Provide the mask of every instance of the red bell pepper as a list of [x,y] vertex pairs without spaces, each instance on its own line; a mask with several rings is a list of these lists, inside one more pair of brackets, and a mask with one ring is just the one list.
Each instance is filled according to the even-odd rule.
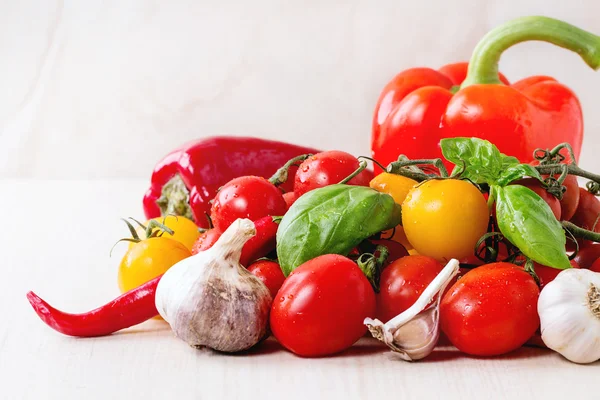
[[[208,227],[207,216],[212,205],[208,202],[214,198],[219,187],[239,176],[252,175],[268,178],[289,160],[302,154],[315,153],[320,152],[314,149],[280,142],[256,138],[220,136],[203,139],[189,143],[171,152],[157,164],[152,175],[150,187],[146,193],[143,201],[146,217],[150,219],[168,214],[182,215],[194,220],[201,227]],[[294,179],[290,179],[280,186],[285,190],[292,190]],[[290,170],[290,176],[294,176],[295,170],[293,166]]]
[[547,76],[531,76],[511,85],[498,71],[498,64],[501,54],[510,47],[518,43],[531,40],[542,40],[578,53],[591,68],[598,69],[600,65],[600,37],[558,20],[544,17],[523,17],[508,22],[489,32],[477,45],[466,70],[467,65],[463,63],[446,66],[438,71],[427,68],[413,68],[400,73],[390,81],[381,94],[375,110],[372,132],[372,157],[385,165],[395,161],[401,153],[412,159],[427,159],[441,157],[439,139],[451,137],[478,137],[494,143],[502,153],[514,156],[526,163],[533,160],[533,153],[536,148],[552,148],[559,143],[570,142],[577,158],[580,153],[583,137],[582,109],[576,95],[564,85]]

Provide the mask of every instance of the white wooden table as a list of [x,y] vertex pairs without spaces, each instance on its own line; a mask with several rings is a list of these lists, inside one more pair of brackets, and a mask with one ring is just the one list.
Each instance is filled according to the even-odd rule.
[[119,217],[132,216],[142,218],[141,201],[146,183],[142,181],[0,181],[0,208],[2,212],[0,233],[0,399],[232,399],[239,398],[280,399],[384,399],[467,398],[488,399],[598,398],[597,381],[600,371],[600,363],[584,366],[572,364],[546,349],[525,348],[506,356],[490,359],[470,358],[451,348],[439,348],[428,359],[415,363],[401,361],[372,339],[363,339],[353,348],[338,356],[320,359],[302,359],[283,350],[272,338],[246,355],[230,356],[192,349],[172,336],[166,323],[151,321],[112,336],[94,339],[74,339],[56,333],[41,322],[26,300],[25,292],[33,290],[56,307],[71,312],[84,311],[100,305],[118,295],[116,279],[118,263],[123,250],[119,247],[109,259],[109,251],[114,242],[128,233]]

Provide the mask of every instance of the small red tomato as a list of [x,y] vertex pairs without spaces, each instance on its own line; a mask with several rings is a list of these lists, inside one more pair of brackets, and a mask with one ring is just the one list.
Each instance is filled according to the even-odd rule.
[[301,356],[315,357],[333,354],[347,349],[366,333],[366,327],[363,323],[365,318],[374,316],[376,304],[374,291],[364,274],[353,261],[342,255],[323,255],[306,262],[297,268],[288,276],[273,302],[270,317],[270,327],[277,340],[287,349]]
[[371,244],[385,246],[387,249],[389,254],[385,262],[385,265],[389,265],[397,260],[409,255],[409,254],[405,247],[401,244],[395,241],[388,239],[378,239],[374,240],[370,240]]
[[579,265],[582,268],[590,269],[592,265],[600,256],[600,243],[595,243],[581,249],[577,254],[574,259]]
[[[294,187],[294,192],[299,196],[314,189],[334,184],[337,184],[358,169],[359,165],[357,158],[348,153],[340,151],[327,151],[319,153],[306,159],[300,166],[295,176]],[[349,181],[347,184],[361,186],[369,186],[369,183],[373,177],[373,173],[368,170],[364,170]]]
[[537,302],[539,295],[539,289],[532,277],[521,268],[513,264],[501,262],[477,267],[466,274],[453,285],[443,298],[440,308],[440,316],[441,328],[453,345],[461,351],[471,355],[486,356],[500,355],[514,350],[522,346],[536,331],[540,324],[537,312]]
[[589,269],[595,272],[596,272],[600,273],[600,258],[598,258],[591,266]]
[[562,184],[567,188],[565,192],[562,199],[560,200],[561,210],[561,218],[566,221],[570,220],[573,216],[579,204],[580,194],[578,182],[576,176],[568,175]]
[[385,268],[382,272],[380,280],[380,292],[377,296],[377,318],[385,323],[413,305],[425,289],[431,282],[441,271],[443,267],[441,263],[430,257],[418,255],[413,255],[400,258]]
[[521,185],[527,187],[533,191],[541,197],[550,207],[556,219],[560,221],[561,219],[561,205],[559,200],[554,196],[547,191],[542,185],[538,179],[532,178],[527,178],[519,180],[512,183]]
[[[562,270],[542,265],[534,262],[534,269],[540,281],[540,289],[542,289],[549,283],[555,279]],[[570,262],[573,268],[579,269],[580,267],[575,260],[571,260]]]
[[213,228],[203,232],[193,245],[192,250],[192,254],[194,255],[202,251],[204,251],[212,247],[216,242],[222,234],[219,230]]
[[287,205],[279,188],[274,185],[265,178],[254,176],[244,176],[232,180],[226,184],[220,189],[215,198],[211,210],[211,216],[214,227],[223,232],[238,218],[247,218],[253,221],[266,216],[283,216],[287,210]]
[[[589,192],[584,188],[579,188],[580,196],[579,203],[576,211],[570,221],[576,225],[585,229],[600,233],[600,200],[594,195]],[[588,240],[578,239],[578,242],[581,249],[594,243]]]
[[282,195],[286,203],[288,210],[298,198],[299,197],[298,194],[292,191],[293,192],[288,192]]
[[285,280],[285,277],[278,263],[270,260],[259,260],[250,265],[248,269],[249,271],[263,281],[269,290],[273,299],[275,299],[275,296]]

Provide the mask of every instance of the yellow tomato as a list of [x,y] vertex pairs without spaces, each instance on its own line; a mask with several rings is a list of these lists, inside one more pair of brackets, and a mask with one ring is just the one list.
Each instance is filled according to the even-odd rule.
[[399,175],[387,173],[383,172],[370,181],[370,187],[379,192],[389,194],[397,204],[401,205],[404,201],[408,193],[418,182],[412,179]]
[[[199,238],[200,234],[198,227],[195,223],[186,217],[169,215],[165,217],[154,218],[155,221],[164,225],[173,230],[174,234],[172,235],[166,232],[161,236],[171,238],[183,244],[191,251],[194,243]],[[145,237],[145,232],[140,228],[136,230],[141,238]],[[144,226],[148,226],[149,221],[145,221]],[[134,244],[135,243],[130,243],[130,249]],[[154,231],[159,231],[157,227]]]
[[473,254],[476,243],[487,230],[489,219],[489,213],[486,200],[479,190],[472,184],[466,181],[450,179],[451,180],[430,180],[411,190],[402,205],[402,221],[407,238],[419,254],[429,256],[444,262],[453,258],[460,259]]
[[[369,185],[373,189],[379,192],[389,194],[398,205],[402,205],[408,193],[418,182],[412,179],[399,175],[384,172],[372,179]],[[398,224],[391,239],[402,244],[407,250],[413,248],[413,246],[406,237],[403,227]],[[382,233],[382,237],[388,237],[391,235],[391,231],[386,231]]]
[[126,292],[141,285],[150,280],[164,273],[172,266],[178,262],[190,256],[191,252],[185,245],[175,240],[165,237],[155,237],[140,241],[129,248],[122,260],[119,267],[118,278],[119,287],[122,293]]

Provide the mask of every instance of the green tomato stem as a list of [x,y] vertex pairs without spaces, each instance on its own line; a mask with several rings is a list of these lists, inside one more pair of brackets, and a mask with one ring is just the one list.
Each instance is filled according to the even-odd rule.
[[600,242],[600,233],[599,233],[582,228],[568,221],[562,221],[561,223],[564,229],[566,230],[575,237],[596,242]]
[[313,154],[305,154],[293,158],[288,161],[271,176],[269,180],[273,185],[278,186],[286,182],[288,179],[289,168],[296,163],[300,163],[309,158]]
[[338,183],[341,184],[345,184],[347,183],[353,178],[359,174],[364,170],[367,168],[367,162],[363,160],[359,162],[359,167],[351,174]]
[[600,69],[600,37],[562,21],[542,16],[530,16],[515,19],[507,22],[493,29],[482,38],[475,48],[470,61],[467,76],[460,88],[476,84],[502,84],[498,76],[498,66],[500,58],[503,52],[514,45],[527,41],[545,41],[577,53],[594,70]]

